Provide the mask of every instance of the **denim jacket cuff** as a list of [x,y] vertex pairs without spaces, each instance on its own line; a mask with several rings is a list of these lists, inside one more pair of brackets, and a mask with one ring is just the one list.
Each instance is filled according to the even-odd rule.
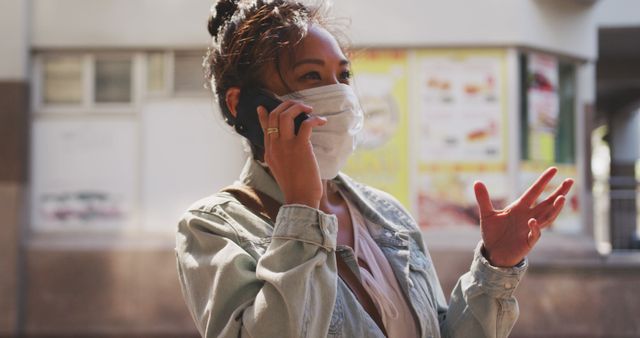
[[332,214],[327,214],[317,209],[305,205],[297,204],[288,204],[281,207],[278,213],[275,224],[272,238],[287,239],[295,240],[320,246],[330,251],[335,251],[337,243],[337,234],[338,224],[337,217]]
[[482,253],[483,242],[479,241],[474,253],[474,258],[471,267],[471,271],[475,280],[480,286],[484,290],[489,294],[495,297],[506,298],[511,297],[518,284],[528,267],[528,262],[526,258],[516,266],[509,268],[503,268],[492,266]]

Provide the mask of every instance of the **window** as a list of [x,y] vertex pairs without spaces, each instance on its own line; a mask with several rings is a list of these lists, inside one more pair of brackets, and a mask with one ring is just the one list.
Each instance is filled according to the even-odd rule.
[[148,53],[146,58],[147,62],[147,92],[153,93],[164,92],[166,88],[167,80],[165,62],[166,58],[165,53],[159,52],[151,52],[153,53]]
[[576,96],[575,69],[575,64],[559,61],[550,56],[535,54],[521,54],[520,58],[521,100],[520,110],[521,116],[521,137],[520,141],[521,153],[521,159],[527,161],[566,164],[574,164],[576,159],[575,138],[575,100]]
[[94,52],[90,53],[48,51],[34,55],[34,87],[33,103],[34,109],[37,113],[48,114],[68,114],[103,113],[131,113],[135,103],[139,102],[139,88],[142,66],[144,62],[144,54],[131,52]]
[[72,56],[56,56],[46,57],[43,61],[43,82],[42,87],[43,102],[46,104],[56,105],[61,104],[81,104],[83,99],[83,60],[82,56],[70,55]]
[[[534,182],[536,177],[546,168],[552,165],[558,168],[558,174],[548,184],[548,188],[551,192],[560,185],[564,177],[578,178],[579,169],[576,160],[576,130],[576,77],[575,64],[566,62],[554,55],[537,53],[525,53],[520,58],[521,103],[520,110],[521,152],[519,178],[523,188]],[[578,234],[584,229],[582,219],[583,202],[577,188],[573,188],[566,197],[567,202],[563,211],[549,228],[550,231],[566,234]]]
[[559,112],[555,142],[555,158],[557,163],[575,163],[576,159],[575,142],[575,100],[576,94],[575,71],[575,66],[569,63],[559,62],[559,75],[558,94],[559,98]]
[[132,100],[132,62],[131,58],[119,59],[111,59],[98,57],[95,63],[95,103],[130,103]]
[[182,51],[117,52],[110,51],[88,52],[66,52],[50,51],[39,53],[34,56],[34,87],[33,104],[36,112],[41,113],[106,113],[110,112],[129,113],[146,97],[169,96],[173,94],[207,96],[211,94],[205,87],[203,65],[204,50],[188,50]]
[[182,51],[175,53],[174,62],[174,90],[176,94],[207,94],[207,91],[204,86],[205,81],[202,63],[205,52],[203,51]]

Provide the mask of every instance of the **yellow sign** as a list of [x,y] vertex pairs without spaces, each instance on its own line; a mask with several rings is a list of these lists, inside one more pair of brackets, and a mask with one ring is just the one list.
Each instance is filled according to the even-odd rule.
[[350,158],[344,170],[349,175],[360,181],[385,191],[397,198],[405,207],[409,207],[408,164],[408,80],[407,75],[408,69],[407,54],[403,51],[385,50],[383,51],[369,51],[358,53],[352,57],[352,68],[355,74],[354,85],[359,96],[365,115],[364,129],[359,136],[358,147],[356,151]]

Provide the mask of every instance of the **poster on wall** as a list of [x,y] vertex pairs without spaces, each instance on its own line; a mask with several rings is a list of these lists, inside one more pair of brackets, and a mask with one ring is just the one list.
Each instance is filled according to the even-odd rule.
[[506,172],[499,170],[488,170],[484,171],[477,168],[461,169],[448,168],[447,170],[431,169],[425,171],[420,174],[418,198],[418,220],[421,227],[477,226],[479,216],[474,193],[472,188],[475,181],[479,180],[485,183],[489,189],[493,205],[497,207],[506,206],[509,194],[508,187],[505,183]]
[[454,163],[467,162],[498,163],[504,160],[503,138],[502,127],[503,123],[502,94],[501,90],[502,82],[501,73],[503,65],[501,59],[493,56],[459,52],[439,55],[422,54],[418,62],[420,81],[418,88],[421,144],[420,162],[434,163],[447,162]]
[[408,207],[409,201],[408,132],[408,73],[407,55],[405,51],[384,50],[382,51],[369,51],[358,53],[352,57],[352,69],[355,75],[353,83],[359,97],[365,116],[364,128],[358,136],[358,145],[356,150],[349,160],[344,169],[345,173],[364,183],[374,186],[391,194]]
[[34,230],[50,232],[63,231],[120,231],[135,226],[135,212],[137,188],[137,122],[124,118],[95,118],[84,120],[38,120],[33,123],[32,166],[31,218]]
[[506,140],[506,52],[502,50],[471,50],[456,49],[448,50],[418,51],[414,73],[416,77],[415,83],[418,145],[418,187],[417,195],[418,221],[422,227],[445,226],[477,226],[477,209],[472,187],[475,180],[482,180],[488,185],[495,206],[505,205],[508,194],[506,166],[507,147]]
[[529,160],[539,162],[551,163],[555,161],[555,139],[557,128],[559,112],[558,81],[558,62],[555,57],[547,55],[533,53],[529,55],[527,69],[527,101],[529,156]]

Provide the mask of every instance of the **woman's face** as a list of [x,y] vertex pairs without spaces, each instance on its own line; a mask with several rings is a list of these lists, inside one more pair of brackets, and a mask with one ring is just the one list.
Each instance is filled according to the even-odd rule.
[[311,25],[307,35],[295,48],[294,53],[283,52],[281,56],[280,68],[282,80],[276,69],[275,65],[271,65],[266,71],[266,88],[278,95],[285,95],[291,92],[322,86],[340,83],[349,84],[351,75],[350,64],[336,40],[328,31],[318,25]]

